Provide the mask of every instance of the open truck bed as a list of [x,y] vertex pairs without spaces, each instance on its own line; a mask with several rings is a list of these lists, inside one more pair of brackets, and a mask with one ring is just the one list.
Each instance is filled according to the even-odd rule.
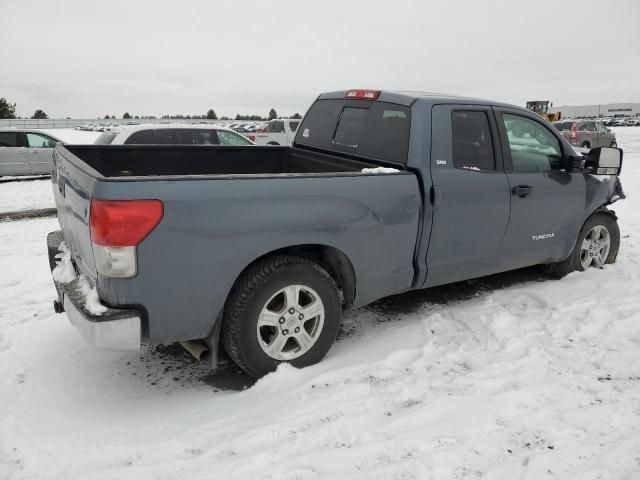
[[64,147],[69,154],[65,156],[73,161],[74,156],[90,167],[99,175],[105,177],[137,177],[206,175],[210,176],[229,175],[257,175],[359,172],[364,168],[380,165],[361,160],[338,157],[308,150],[293,149],[289,147],[259,146],[242,147],[236,146],[182,146],[150,145],[140,146],[125,145],[119,146],[87,145],[68,145]]

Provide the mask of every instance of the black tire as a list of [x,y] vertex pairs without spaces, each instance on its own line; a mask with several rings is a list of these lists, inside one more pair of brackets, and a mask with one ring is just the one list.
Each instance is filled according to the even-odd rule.
[[613,140],[611,143],[610,147],[613,148],[617,148],[617,144],[616,140]]
[[265,352],[258,341],[257,324],[260,313],[265,305],[273,295],[281,289],[290,285],[305,285],[315,290],[323,303],[324,309],[324,323],[315,343],[307,352],[288,362],[299,369],[319,362],[323,359],[335,340],[341,319],[341,296],[336,284],[326,270],[314,262],[301,257],[282,255],[268,258],[254,265],[239,278],[225,305],[221,333],[222,343],[226,351],[236,364],[252,377],[260,377],[276,369],[281,360],[274,359]]
[[589,149],[590,147],[590,143],[586,141],[581,144],[582,149],[583,148],[585,148]]
[[572,271],[584,271],[580,259],[580,249],[585,237],[594,226],[601,225],[605,227],[608,231],[610,236],[610,249],[604,264],[610,264],[615,263],[619,249],[620,241],[620,231],[616,220],[613,215],[606,213],[596,213],[589,218],[581,230],[571,255],[565,260],[561,262],[546,264],[542,266],[544,272],[553,277],[559,279],[565,276]]

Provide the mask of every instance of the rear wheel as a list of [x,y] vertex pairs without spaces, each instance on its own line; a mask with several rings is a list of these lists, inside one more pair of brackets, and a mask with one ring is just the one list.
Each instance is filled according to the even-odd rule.
[[613,140],[611,143],[610,147],[612,148],[616,148],[617,147],[617,143],[616,140]]
[[583,271],[589,268],[601,268],[606,264],[610,264],[615,262],[619,250],[620,234],[616,219],[612,215],[605,213],[598,213],[589,218],[583,227],[571,255],[565,261],[543,265],[543,269],[547,274],[560,279],[572,271]]
[[590,143],[586,141],[582,143],[581,147],[584,148],[589,149],[590,147]]
[[222,328],[222,342],[228,354],[244,371],[257,378],[275,369],[279,363],[288,362],[297,367],[304,367],[321,361],[329,350],[337,334],[341,316],[341,305],[340,294],[333,280],[324,268],[306,259],[294,256],[276,256],[267,259],[250,268],[238,281],[225,306]]

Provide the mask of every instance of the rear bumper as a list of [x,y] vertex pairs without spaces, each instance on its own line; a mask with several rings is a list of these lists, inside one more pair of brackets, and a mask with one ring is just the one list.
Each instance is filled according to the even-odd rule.
[[[94,315],[85,308],[86,298],[77,278],[69,283],[61,283],[53,279],[58,295],[58,300],[63,306],[70,321],[86,340],[97,348],[106,350],[129,351],[139,351],[141,342],[141,315],[136,309],[120,309],[108,308],[104,314]],[[61,231],[48,233],[47,240],[48,255],[51,272],[56,267],[56,261],[55,256],[59,253],[58,248],[64,238]]]

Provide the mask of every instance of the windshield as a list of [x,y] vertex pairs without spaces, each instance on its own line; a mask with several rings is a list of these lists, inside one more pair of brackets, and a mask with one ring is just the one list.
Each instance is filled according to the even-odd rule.
[[558,122],[553,124],[554,127],[559,131],[564,131],[571,130],[571,129],[573,122]]
[[117,133],[108,132],[105,132],[100,135],[94,142],[94,144],[105,145],[111,144],[117,135]]

